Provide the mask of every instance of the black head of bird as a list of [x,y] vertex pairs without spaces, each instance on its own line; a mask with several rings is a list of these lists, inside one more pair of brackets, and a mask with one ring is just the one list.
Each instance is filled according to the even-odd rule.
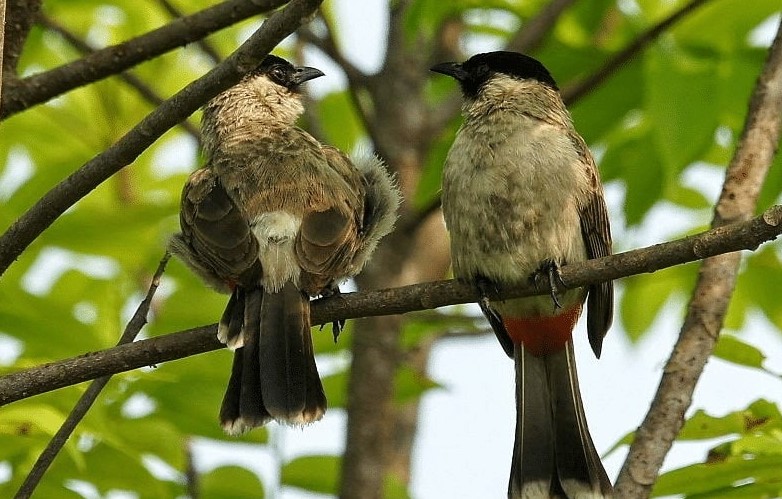
[[453,62],[448,62],[435,65],[430,70],[455,78],[460,84],[465,97],[476,97],[484,85],[495,76],[500,74],[523,80],[531,79],[557,90],[557,84],[547,69],[537,60],[529,56],[515,52],[501,51],[496,51],[475,55],[463,63]]
[[244,79],[252,79],[260,76],[264,76],[276,84],[286,88],[292,91],[297,91],[300,85],[308,81],[325,75],[323,72],[316,68],[304,66],[295,66],[281,57],[269,54],[261,63],[258,67],[246,75]]

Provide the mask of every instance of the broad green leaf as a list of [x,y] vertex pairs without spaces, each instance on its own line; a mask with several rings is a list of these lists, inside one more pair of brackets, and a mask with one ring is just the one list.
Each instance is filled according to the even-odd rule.
[[[571,107],[575,127],[589,145],[605,142],[607,134],[621,126],[628,112],[641,106],[643,102],[645,80],[643,76],[643,66],[640,59],[630,62],[593,92],[588,94]],[[633,166],[627,165],[628,169]]]
[[690,271],[681,267],[674,267],[650,274],[640,274],[629,278],[624,281],[625,288],[622,300],[620,304],[620,316],[625,330],[632,341],[638,340],[650,327],[663,307],[689,277]]
[[356,114],[353,103],[347,91],[330,93],[319,100],[317,104],[318,114],[321,120],[320,124],[325,135],[325,141],[343,151],[349,152],[353,150],[359,138],[364,134],[362,125]]
[[477,317],[446,313],[436,310],[409,314],[403,325],[401,343],[403,347],[408,350],[418,347],[421,343],[425,343],[445,333],[476,333],[487,328],[482,317]]
[[702,7],[673,27],[672,31],[678,43],[694,46],[708,47],[719,50],[727,54],[745,47],[747,40],[747,33],[773,14],[779,12],[779,3],[774,0],[756,0],[749,2],[742,0],[722,0],[718,2],[708,2]]
[[766,357],[761,350],[743,341],[732,335],[721,334],[713,353],[713,355],[729,362],[759,369],[763,369],[763,363]]
[[441,190],[442,169],[449,149],[458,128],[461,123],[461,119],[457,119],[452,121],[444,132],[434,143],[427,154],[425,164],[418,182],[414,200],[416,208],[420,210],[428,207],[439,198]]
[[346,407],[347,401],[347,390],[349,375],[349,370],[344,370],[336,373],[321,377],[321,381],[327,398],[329,409],[336,408],[342,408]]
[[700,210],[710,208],[711,204],[701,192],[695,189],[678,184],[669,184],[665,194],[665,198],[679,206],[689,209],[696,209]]
[[239,497],[262,499],[265,495],[263,484],[256,475],[245,468],[237,466],[223,466],[215,469],[198,477],[198,488],[202,497],[213,499],[231,499]]
[[687,499],[713,499],[717,498],[722,499],[770,499],[782,497],[782,489],[777,480],[772,479],[767,483],[749,483],[707,492],[703,494],[691,494],[687,495]]
[[601,162],[601,171],[604,176],[604,181],[619,178],[623,180],[627,188],[625,204],[625,215],[629,226],[638,225],[652,206],[660,199],[667,181],[667,174],[658,151],[654,146],[648,126],[643,124],[635,129],[626,131],[615,143],[609,142],[605,156]]
[[727,435],[740,434],[745,431],[746,417],[749,415],[742,411],[737,411],[721,417],[715,417],[707,414],[702,410],[698,410],[694,415],[687,419],[684,426],[678,435],[677,440],[697,440],[714,438]]
[[383,496],[388,499],[409,499],[410,495],[404,483],[398,478],[391,474],[389,474],[384,477],[383,486]]
[[322,455],[310,455],[296,458],[283,465],[280,480],[282,484],[325,494],[336,494],[337,492],[341,460],[338,456]]
[[700,54],[668,48],[651,50],[646,58],[646,105],[652,126],[652,138],[656,147],[660,152],[668,171],[679,172],[710,148],[718,122],[718,108],[714,104],[714,96],[717,91],[717,66],[714,58]]
[[706,464],[696,464],[669,472],[660,476],[653,489],[652,496],[657,497],[675,494],[692,494],[709,492],[713,493],[728,488],[738,481],[753,480],[757,483],[768,483],[774,481],[778,482],[782,468],[782,456],[762,456],[754,459],[746,459],[739,457],[730,457],[721,462]]
[[395,394],[394,399],[397,403],[402,404],[413,400],[420,397],[425,392],[433,388],[440,388],[442,385],[406,366],[404,366],[397,370],[395,381]]

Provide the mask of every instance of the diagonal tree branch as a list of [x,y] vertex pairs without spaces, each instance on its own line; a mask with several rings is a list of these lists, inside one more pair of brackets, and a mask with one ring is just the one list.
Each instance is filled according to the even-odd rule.
[[[0,377],[0,406],[35,395],[92,379],[222,348],[215,335],[216,325],[213,324],[149,339],[28,369]],[[649,273],[672,266],[743,249],[754,250],[764,242],[773,240],[782,233],[782,205],[777,205],[751,220],[723,226],[692,236],[577,264],[566,265],[561,268],[562,278],[568,288],[581,287],[594,282],[616,279],[642,273]],[[348,293],[314,301],[311,309],[313,325],[330,323],[338,319],[352,319],[362,317],[399,314],[456,304],[474,302],[480,297],[473,286],[454,280],[446,280],[360,293]],[[539,285],[523,284],[491,295],[492,300],[547,294],[551,290],[544,284]]]
[[[43,26],[57,33],[61,36],[72,46],[84,54],[94,53],[97,50],[91,46],[54,20],[45,15],[39,15],[38,22]],[[117,76],[137,91],[140,96],[152,105],[157,106],[163,103],[164,99],[138,77],[128,71],[120,73]],[[201,144],[201,135],[197,127],[187,121],[182,121],[179,125]]]
[[274,46],[300,26],[317,8],[322,0],[292,0],[284,9],[273,14],[245,43],[218,66],[180,91],[157,108],[112,146],[88,162],[48,192],[31,208],[17,220],[10,227],[0,238],[0,276],[25,249],[33,241],[67,209],[112,175],[135,160],[141,153],[166,131],[187,117],[206,101],[237,82],[245,73],[257,65]]
[[173,49],[195,41],[246,18],[273,10],[286,2],[282,0],[229,0],[191,15],[176,20],[167,25],[128,41],[98,51],[81,59],[54,69],[19,80],[12,81],[8,86],[0,104],[0,120],[74,89],[128,69],[140,63],[160,55]]
[[[730,253],[709,258],[702,263],[698,278],[678,340],[665,366],[660,384],[645,419],[637,431],[617,481],[616,495],[623,498],[645,498],[649,496],[663,462],[683,424],[685,414],[691,403],[695,386],[716,344],[739,272],[741,253]],[[755,209],[759,193],[778,147],[782,125],[782,27],[781,23],[764,68],[755,88],[741,140],[727,170],[722,192],[715,209],[712,227],[726,228],[751,216]]]
[[[112,375],[107,375],[94,380],[80,398],[75,406],[39,457],[14,497],[18,499],[26,499],[30,497],[53,461],[59,453],[77,426],[86,414],[110,379]],[[147,318],[154,295],[171,254],[166,252],[152,278],[147,294],[128,323],[118,342],[118,345],[130,343],[134,340],[147,322]]]

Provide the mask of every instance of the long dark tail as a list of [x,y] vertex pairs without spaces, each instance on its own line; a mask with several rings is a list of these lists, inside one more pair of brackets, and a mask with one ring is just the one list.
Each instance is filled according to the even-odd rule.
[[223,319],[228,320],[227,331],[237,330],[235,323],[241,315],[243,346],[235,351],[232,371],[220,412],[221,425],[228,433],[237,434],[266,423],[271,419],[290,424],[304,424],[320,419],[326,410],[326,400],[315,362],[310,330],[309,299],[290,281],[278,292],[265,294],[261,288],[236,292],[228,306],[243,307],[244,313],[240,314],[235,309],[224,314]]
[[612,496],[612,487],[595,448],[588,430],[579,390],[572,342],[568,342],[565,349],[552,354],[536,357],[517,344],[514,350],[516,374],[517,422],[508,497],[514,499],[574,498],[607,498]]

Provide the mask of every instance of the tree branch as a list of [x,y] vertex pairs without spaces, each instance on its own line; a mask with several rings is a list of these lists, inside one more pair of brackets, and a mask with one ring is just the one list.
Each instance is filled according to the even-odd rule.
[[[5,86],[9,86],[12,82],[16,81],[16,68],[25,40],[41,6],[42,0],[11,0],[6,7],[4,30],[3,67]],[[4,94],[8,91],[7,87]]]
[[0,0],[0,101],[2,98],[3,77],[4,57],[5,35],[5,24],[6,4],[6,0]]
[[568,84],[561,92],[564,102],[568,105],[578,100],[595,89],[624,65],[654,41],[676,23],[710,0],[693,0],[688,3],[635,39],[632,43],[610,59],[600,68],[587,78],[575,83]]
[[[53,461],[61,450],[109,380],[112,375],[108,375],[94,380],[79,399],[74,408],[57,431],[37,460],[16,494],[14,499],[26,499],[30,497]],[[161,260],[151,282],[147,294],[128,323],[118,342],[118,345],[131,343],[137,336],[146,323],[152,300],[157,289],[170,256],[167,251]]]
[[74,89],[128,69],[140,63],[160,55],[173,49],[195,41],[246,18],[270,11],[285,3],[285,0],[229,0],[186,17],[178,19],[165,26],[120,44],[102,49],[86,57],[51,70],[10,83],[0,105],[0,120]]
[[[55,32],[61,36],[71,45],[83,54],[89,54],[94,53],[96,49],[78,37],[56,21],[43,14],[39,16],[38,21],[42,26]],[[123,72],[116,75],[130,86],[134,88],[143,99],[154,106],[158,106],[164,102],[164,99],[160,96],[149,86],[136,76],[129,72]],[[201,135],[197,127],[187,121],[183,121],[178,124],[200,144],[201,142]]]
[[[737,252],[707,259],[702,264],[698,278],[678,340],[665,367],[661,381],[648,413],[636,434],[617,481],[616,496],[624,498],[645,498],[649,496],[663,462],[683,424],[685,413],[691,404],[695,386],[717,342],[739,271],[741,257]],[[755,88],[741,141],[729,166],[721,195],[716,207],[712,226],[722,228],[736,227],[734,222],[748,219],[754,211],[758,196],[779,144],[782,121],[782,27],[781,23],[764,68]]]
[[0,276],[25,249],[33,241],[67,209],[112,175],[133,161],[162,134],[187,117],[205,102],[237,82],[248,71],[257,65],[274,46],[300,26],[303,20],[312,15],[322,0],[292,0],[284,9],[275,13],[238,49],[219,65],[163,103],[112,146],[88,162],[48,192],[31,208],[17,220],[10,227],[0,238]]
[[[216,338],[216,324],[144,340],[39,366],[0,377],[0,406],[35,395],[104,376],[219,349],[224,346]],[[590,283],[616,279],[642,273],[650,273],[667,267],[740,250],[753,250],[763,243],[774,239],[782,233],[782,204],[768,209],[763,214],[748,221],[722,226],[703,233],[676,240],[580,263],[561,267],[562,278],[568,288],[582,287]],[[475,302],[479,297],[475,287],[452,279],[381,290],[357,293],[348,293],[314,301],[311,308],[313,325],[325,324],[340,319],[399,314],[456,304]],[[538,287],[525,283],[489,296],[493,300],[548,294],[551,290],[542,282]]]

